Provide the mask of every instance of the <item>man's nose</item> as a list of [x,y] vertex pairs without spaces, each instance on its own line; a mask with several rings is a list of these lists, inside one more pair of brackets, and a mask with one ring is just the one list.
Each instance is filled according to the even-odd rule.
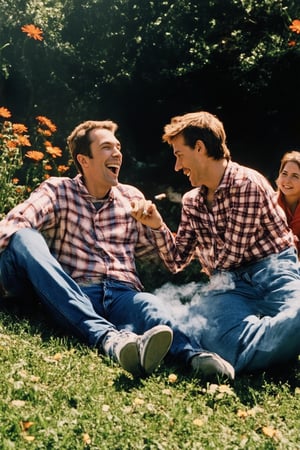
[[175,163],[174,169],[176,172],[182,169],[182,165],[181,164],[177,159]]

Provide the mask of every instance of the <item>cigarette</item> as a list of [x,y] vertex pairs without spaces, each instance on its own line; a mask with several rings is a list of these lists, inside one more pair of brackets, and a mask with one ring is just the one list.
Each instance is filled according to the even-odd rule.
[[161,200],[167,197],[168,196],[164,193],[159,194],[155,195],[154,199],[155,198],[157,200]]
[[138,207],[137,203],[133,202],[132,201],[131,207],[132,205],[132,212],[135,213],[138,211]]

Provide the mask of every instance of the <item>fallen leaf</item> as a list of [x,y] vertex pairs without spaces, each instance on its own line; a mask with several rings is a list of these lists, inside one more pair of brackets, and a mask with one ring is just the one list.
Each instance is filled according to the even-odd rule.
[[240,408],[237,412],[237,416],[244,419],[245,418],[248,416],[248,412],[244,410],[240,410]]
[[280,438],[280,432],[276,429],[270,426],[263,426],[262,428],[262,432],[264,435],[274,439],[277,440]]
[[35,437],[30,435],[28,435],[24,433],[22,434],[24,435],[22,435],[25,440],[29,442],[31,442],[35,440]]
[[193,420],[193,424],[200,427],[201,426],[203,426],[204,422],[202,419],[198,418],[197,418]]
[[144,400],[140,398],[136,397],[133,402],[135,405],[140,405],[144,404]]
[[162,392],[163,394],[171,396],[172,394],[172,393],[170,389],[163,389]]
[[23,431],[25,431],[29,429],[33,424],[34,426],[34,422],[28,421],[21,421],[20,424]]
[[21,400],[12,400],[11,403],[12,406],[19,407],[23,407],[26,403],[25,401]]
[[176,382],[178,377],[177,376],[176,374],[172,373],[170,375],[169,373],[168,380],[170,383],[174,383]]
[[83,441],[85,445],[87,445],[91,444],[91,439],[88,433],[83,433],[82,438]]

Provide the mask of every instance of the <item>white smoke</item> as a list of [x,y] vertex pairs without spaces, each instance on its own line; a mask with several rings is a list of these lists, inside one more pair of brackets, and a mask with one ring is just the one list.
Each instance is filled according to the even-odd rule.
[[[207,295],[210,291],[217,292],[224,292],[230,289],[234,289],[235,285],[233,280],[230,274],[224,272],[213,276],[209,283],[192,282],[182,285],[175,285],[171,283],[166,283],[154,291],[154,294],[160,298],[168,308],[170,313],[170,317],[175,321],[185,333],[200,338],[202,332],[207,326],[207,317],[210,318],[210,309],[214,307],[213,303],[202,301],[202,297]],[[210,330],[213,334],[214,324],[210,320]]]

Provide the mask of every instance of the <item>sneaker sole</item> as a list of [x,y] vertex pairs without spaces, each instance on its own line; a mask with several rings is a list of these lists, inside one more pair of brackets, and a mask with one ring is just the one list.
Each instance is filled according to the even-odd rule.
[[170,330],[163,330],[151,336],[148,341],[143,350],[143,359],[141,362],[142,367],[146,375],[150,375],[159,365],[167,353],[172,343],[173,335]]
[[136,342],[130,342],[121,349],[119,356],[119,362],[122,368],[128,372],[135,376],[140,376],[142,373],[140,365],[139,355],[138,348]]
[[199,363],[197,369],[193,369],[195,374],[201,373],[205,377],[215,377],[219,376],[228,378],[234,381],[235,375],[234,369],[231,364],[221,358],[217,355],[213,355],[206,354],[208,355],[203,355],[203,357],[199,359]]

